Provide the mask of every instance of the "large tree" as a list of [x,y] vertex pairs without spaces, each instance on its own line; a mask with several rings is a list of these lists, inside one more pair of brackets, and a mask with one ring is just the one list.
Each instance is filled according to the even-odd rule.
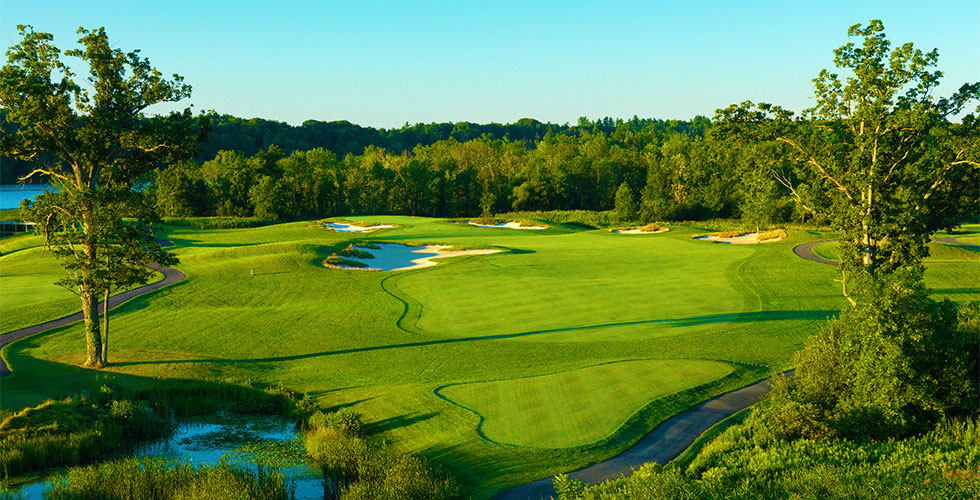
[[955,124],[949,118],[960,114],[969,102],[980,97],[980,83],[965,84],[949,99],[934,95],[943,73],[934,69],[938,60],[938,51],[922,52],[909,42],[892,49],[880,20],[871,20],[867,26],[853,25],[847,35],[862,38],[861,44],[849,43],[835,50],[835,64],[841,74],[823,69],[814,80],[816,105],[794,120],[791,113],[773,105],[747,102],[718,111],[719,127],[726,133],[750,133],[783,146],[783,157],[770,165],[770,173],[807,211],[826,216],[841,235],[839,242],[844,293],[853,302],[847,286],[854,279],[894,271],[903,266],[918,266],[927,252],[926,244],[933,233],[956,225],[959,216],[977,212],[980,189],[980,125],[971,113]]
[[[121,230],[120,217],[131,215],[110,208],[123,206],[144,173],[194,155],[197,143],[207,130],[206,119],[196,120],[188,109],[163,116],[148,116],[143,112],[154,104],[179,101],[189,96],[192,89],[176,74],[167,79],[135,50],[127,53],[111,47],[104,29],[90,31],[80,27],[79,48],[62,52],[54,45],[53,36],[22,25],[17,27],[23,40],[7,50],[8,62],[0,71],[0,103],[7,111],[5,118],[16,130],[2,135],[0,155],[33,161],[51,154],[58,160],[41,165],[30,174],[48,177],[57,188],[26,208],[27,217],[39,224],[48,244],[56,246],[81,300],[85,321],[88,366],[100,366],[104,363],[97,308],[98,299],[106,287],[106,272],[112,268],[112,246],[125,243],[152,248],[155,243],[145,236],[134,240],[130,235],[112,234],[112,228]],[[61,59],[62,54],[78,59],[88,66],[88,78],[82,83]],[[110,267],[101,266],[108,256]]]

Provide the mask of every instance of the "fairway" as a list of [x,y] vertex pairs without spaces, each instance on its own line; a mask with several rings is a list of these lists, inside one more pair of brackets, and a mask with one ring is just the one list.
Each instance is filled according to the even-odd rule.
[[[324,409],[349,408],[363,417],[369,431],[399,450],[421,453],[445,465],[483,499],[506,487],[597,462],[623,450],[667,418],[709,398],[790,368],[790,358],[808,336],[843,306],[834,267],[799,259],[791,249],[802,242],[833,238],[828,232],[790,230],[788,239],[763,245],[719,245],[690,239],[706,230],[695,225],[673,225],[669,232],[633,237],[541,220],[546,230],[525,231],[454,224],[451,220],[374,215],[348,219],[395,226],[368,233],[339,233],[307,221],[248,229],[204,230],[172,225],[165,228],[187,280],[130,301],[113,311],[111,367],[103,372],[77,368],[84,359],[82,326],[75,324],[18,341],[2,351],[13,374],[3,379],[3,408],[12,409],[87,390],[111,377],[133,386],[168,379],[249,379],[310,393]],[[5,325],[9,311],[21,311],[18,322],[38,322],[77,308],[74,296],[51,283],[60,276],[53,258],[34,249],[40,240],[20,237],[4,240],[0,268],[4,288],[17,286],[26,291],[4,307]],[[496,249],[498,253],[450,257],[431,267],[392,272],[333,269],[322,265],[326,257],[360,241],[452,246],[456,249]],[[927,264],[942,294],[961,301],[976,296],[975,261],[945,258]]]
[[496,442],[521,446],[555,448],[585,445],[608,436],[631,415],[656,398],[718,379],[732,372],[732,367],[724,363],[698,360],[638,360],[604,364],[543,376],[449,386],[438,390],[438,394],[482,416],[481,430],[484,437]]

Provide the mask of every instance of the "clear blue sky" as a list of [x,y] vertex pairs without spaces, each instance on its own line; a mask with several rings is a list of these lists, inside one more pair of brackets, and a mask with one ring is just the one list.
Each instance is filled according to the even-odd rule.
[[341,1],[97,0],[88,1],[0,0],[0,29],[8,47],[18,42],[16,24],[32,24],[36,30],[51,32],[62,50],[74,46],[76,27],[105,27],[114,46],[127,51],[138,47],[164,74],[179,73],[193,86],[193,109],[298,123],[308,119],[343,120],[374,127],[398,127],[405,123],[454,121],[509,122],[525,117],[560,123],[576,121],[579,116],[644,117],[687,119],[747,99],[771,102],[799,111],[812,103],[811,80],[821,68],[832,68],[832,50],[846,42],[847,26],[874,18],[882,19],[892,44],[912,41],[921,49],[939,48],[945,95],[966,82],[980,80],[980,0],[888,1],[595,1]]

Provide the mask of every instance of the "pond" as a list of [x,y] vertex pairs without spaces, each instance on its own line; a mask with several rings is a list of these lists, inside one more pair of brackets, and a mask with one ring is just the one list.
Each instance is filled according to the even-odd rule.
[[[224,415],[220,414],[203,418],[178,422],[175,430],[171,436],[163,440],[138,447],[133,455],[139,457],[161,457],[178,459],[196,465],[214,465],[222,461],[243,468],[254,469],[257,465],[279,468],[287,480],[292,480],[296,500],[321,500],[324,496],[324,487],[322,471],[304,462],[305,453],[294,423],[281,417]],[[27,500],[42,499],[46,483],[39,482],[24,486],[19,491]]]
[[22,200],[33,198],[46,190],[50,190],[55,187],[50,184],[4,184],[0,186],[0,210],[18,208]]

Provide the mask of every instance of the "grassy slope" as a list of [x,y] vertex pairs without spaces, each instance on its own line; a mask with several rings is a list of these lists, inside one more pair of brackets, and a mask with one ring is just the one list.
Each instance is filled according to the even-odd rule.
[[[480,485],[474,495],[483,497],[503,487],[585,465],[621,451],[659,422],[701,400],[786,368],[790,356],[827,315],[840,308],[842,300],[832,282],[834,268],[796,258],[790,250],[797,243],[827,236],[792,230],[788,241],[755,246],[722,245],[690,240],[699,229],[678,227],[664,234],[635,238],[596,231],[579,232],[559,225],[545,231],[487,229],[407,217],[364,217],[403,226],[366,235],[333,233],[301,223],[237,230],[198,230],[175,226],[167,237],[176,243],[187,281],[126,303],[115,315],[114,373],[136,384],[150,377],[246,377],[312,392],[324,406],[350,406],[397,448],[418,451],[446,464],[465,481]],[[434,391],[446,385],[532,377],[636,358],[730,361],[736,370],[718,381],[653,401],[631,416],[634,404],[615,417],[624,423],[615,433],[591,445],[562,449],[535,449],[493,444],[478,436],[479,416],[441,399]],[[82,360],[80,326],[75,325],[21,341],[3,351],[15,374],[3,380],[3,408],[19,407],[82,388],[100,373],[72,367]],[[342,271],[319,267],[327,246],[357,238],[511,249],[509,253],[451,259],[437,267],[397,273]],[[548,403],[553,412],[563,412],[571,405],[565,400]]]
[[[77,296],[55,283],[66,275],[58,260],[42,249],[43,239],[28,232],[0,239],[0,309],[3,313],[0,317],[0,333],[14,330],[71,314],[81,310],[81,305]],[[154,273],[150,283],[163,279],[163,274]]]

